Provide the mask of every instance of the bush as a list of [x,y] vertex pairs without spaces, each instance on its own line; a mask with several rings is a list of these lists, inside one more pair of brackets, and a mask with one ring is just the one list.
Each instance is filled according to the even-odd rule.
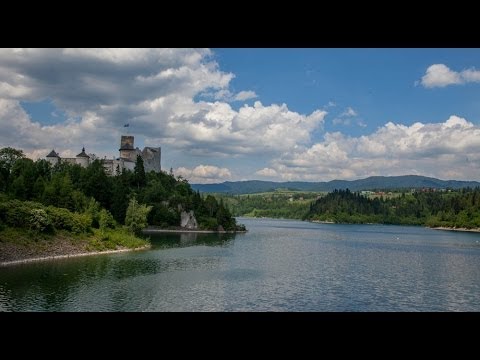
[[24,202],[17,200],[11,200],[6,202],[0,203],[0,216],[5,223],[6,224],[13,227],[30,228],[31,211],[35,209],[44,209],[43,205],[33,202]]
[[200,229],[205,230],[217,230],[218,228],[218,222],[216,218],[210,217],[202,217],[198,219],[198,221]]
[[50,233],[53,232],[53,227],[52,225],[49,217],[45,210],[41,209],[32,209],[30,212],[30,218],[29,220],[30,224],[30,228],[37,231],[42,232]]
[[72,213],[73,224],[71,230],[74,233],[86,233],[90,231],[91,229],[91,225],[92,221],[91,217],[87,214],[82,214]]
[[53,226],[58,230],[62,229],[76,233],[82,233],[87,232],[91,229],[92,217],[88,214],[81,214],[73,213],[66,209],[50,206],[47,208],[47,212],[51,219]]
[[129,205],[127,209],[125,220],[125,224],[129,229],[131,233],[136,234],[140,233],[142,229],[146,227],[148,224],[147,218],[148,214],[152,208],[152,206],[147,206],[143,204],[139,204],[135,198],[130,200]]
[[107,229],[108,228],[115,228],[116,224],[114,219],[112,215],[108,210],[102,209],[99,213],[99,228],[103,231]]

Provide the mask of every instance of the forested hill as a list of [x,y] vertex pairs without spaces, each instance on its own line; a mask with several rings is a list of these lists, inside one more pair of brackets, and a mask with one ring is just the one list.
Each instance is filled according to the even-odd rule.
[[446,189],[457,189],[469,187],[476,187],[480,186],[480,182],[473,181],[442,180],[429,177],[413,175],[407,175],[403,176],[393,176],[389,177],[381,176],[375,176],[357,180],[350,181],[344,180],[334,180],[327,182],[273,182],[256,180],[218,183],[219,184],[192,184],[191,187],[195,190],[206,193],[250,194],[271,191],[280,188],[285,188],[290,190],[309,191],[323,191],[330,192],[336,189],[349,189],[352,191],[390,189],[419,189],[423,188]]
[[[28,208],[26,212],[50,206],[63,209],[79,215],[89,213],[92,207],[103,209],[104,213],[121,225],[125,224],[128,210],[132,199],[149,208],[147,225],[152,225],[164,228],[180,226],[182,212],[194,211],[200,230],[225,230],[232,231],[244,228],[237,226],[236,221],[222,202],[218,202],[211,194],[204,198],[197,192],[193,191],[187,181],[170,173],[162,172],[145,172],[142,158],[138,156],[134,171],[116,169],[116,176],[107,176],[101,161],[95,160],[86,168],[79,165],[62,162],[53,166],[45,160],[41,159],[34,161],[25,157],[22,150],[3,148],[0,152],[0,232],[2,224],[16,227],[15,219],[24,215],[13,216],[8,210],[17,205]],[[98,227],[98,221],[90,219],[93,227]],[[44,219],[51,221],[46,214]]]
[[415,225],[424,225],[432,227],[480,228],[480,187],[446,192],[439,191],[433,192],[416,192],[395,197],[370,199],[359,194],[348,190],[336,190],[310,204],[310,210],[303,218],[309,220],[342,223],[373,223]]

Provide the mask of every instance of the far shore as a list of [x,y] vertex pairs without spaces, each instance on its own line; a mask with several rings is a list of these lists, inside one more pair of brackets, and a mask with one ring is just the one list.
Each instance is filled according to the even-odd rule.
[[79,253],[60,255],[48,256],[32,258],[27,258],[18,260],[10,261],[0,262],[0,266],[7,266],[20,264],[34,262],[49,260],[63,259],[68,258],[88,256],[93,255],[97,255],[117,253],[133,251],[144,250],[150,248],[150,245],[132,249],[122,249],[114,250],[98,251]]
[[470,228],[472,229],[464,228],[459,228],[441,227],[431,227],[431,229],[440,230],[452,231],[469,232],[473,232],[480,233],[480,228]]

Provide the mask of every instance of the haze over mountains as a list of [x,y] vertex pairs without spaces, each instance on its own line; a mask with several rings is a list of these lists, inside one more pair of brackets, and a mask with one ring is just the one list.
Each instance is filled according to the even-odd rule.
[[411,188],[417,189],[422,188],[447,189],[446,188],[456,189],[467,187],[475,187],[480,186],[480,182],[474,181],[442,180],[429,177],[413,175],[405,175],[403,176],[374,176],[363,179],[349,181],[347,180],[334,180],[326,182],[305,182],[299,181],[279,182],[263,181],[257,180],[226,182],[214,184],[191,184],[192,188],[201,192],[212,193],[247,194],[272,191],[279,188],[286,188],[291,190],[310,191],[332,191],[335,189],[349,189],[352,191],[386,189]]

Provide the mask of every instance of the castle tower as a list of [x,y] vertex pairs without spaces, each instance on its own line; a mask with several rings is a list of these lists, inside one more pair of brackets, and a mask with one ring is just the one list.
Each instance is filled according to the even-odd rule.
[[120,158],[127,159],[131,161],[135,161],[136,159],[135,155],[134,140],[134,136],[121,136],[121,143],[119,151],[120,151]]
[[52,149],[52,151],[46,156],[46,160],[53,166],[59,163],[60,159],[59,155]]
[[83,167],[87,167],[89,164],[90,157],[85,153],[85,149],[83,146],[82,151],[82,152],[77,155],[76,156],[76,163],[82,166]]

